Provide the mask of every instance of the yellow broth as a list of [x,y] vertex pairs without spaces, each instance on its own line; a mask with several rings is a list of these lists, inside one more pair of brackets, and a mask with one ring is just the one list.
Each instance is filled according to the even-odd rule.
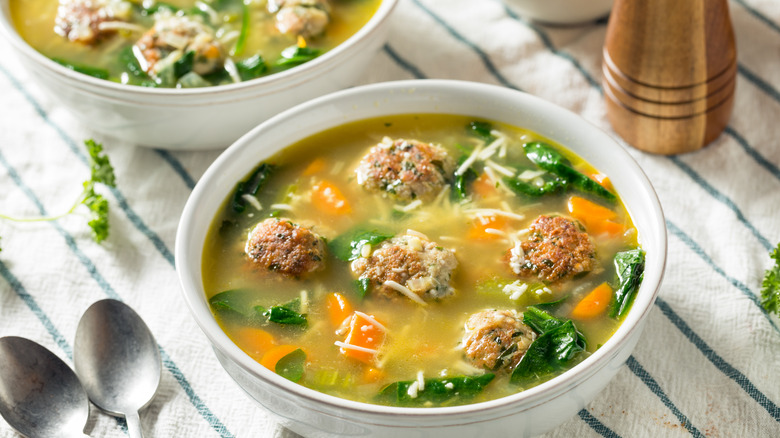
[[[152,86],[176,86],[171,84],[159,84],[147,78],[139,78],[128,72],[127,60],[122,58],[123,51],[128,50],[142,35],[138,32],[121,30],[93,45],[70,41],[54,31],[58,0],[9,0],[12,23],[22,38],[43,55],[90,74],[93,69],[107,71],[109,80],[135,85]],[[260,54],[268,66],[265,76],[291,67],[275,65],[284,49],[301,44],[296,35],[282,34],[275,28],[273,15],[267,11],[265,1],[246,1],[250,22],[244,48],[240,53],[234,53],[236,45],[235,34],[240,31],[243,15],[241,0],[167,0],[163,2],[142,2],[146,4],[170,5],[192,16],[197,4],[206,4],[215,10],[221,22],[213,25],[207,17],[202,20],[217,33],[217,40],[231,33],[235,35],[224,46],[233,61],[237,63]],[[333,49],[358,31],[376,12],[381,0],[339,0],[332,2],[331,20],[324,33],[305,40],[305,45],[321,54]],[[134,7],[129,22],[149,30],[154,24],[154,14],[144,11],[140,1],[130,1]],[[232,83],[231,78],[223,70],[206,78],[214,85]],[[209,14],[200,14],[203,18]]]
[[[566,319],[574,305],[596,286],[606,281],[615,286],[614,253],[637,247],[637,234],[621,201],[608,205],[617,215],[616,221],[625,227],[625,234],[592,236],[600,268],[561,284],[545,285],[533,280],[524,281],[533,287],[514,301],[501,287],[518,279],[504,261],[511,244],[507,239],[480,240],[469,237],[477,209],[501,209],[520,215],[523,219],[507,219],[504,230],[511,232],[526,229],[539,214],[568,216],[567,201],[572,194],[589,197],[573,191],[530,200],[498,188],[492,196],[471,195],[470,200],[455,203],[448,192],[436,200],[402,214],[398,210],[409,204],[368,192],[356,183],[355,168],[362,157],[384,137],[414,139],[441,145],[457,160],[462,153],[460,146],[472,147],[480,141],[465,128],[474,119],[462,116],[421,114],[383,117],[348,124],[315,135],[288,147],[265,162],[279,166],[258,197],[262,210],[249,206],[244,214],[237,215],[230,209],[231,194],[214,220],[205,242],[202,262],[204,287],[208,298],[227,290],[245,288],[254,291],[253,302],[266,308],[305,296],[308,325],[305,329],[269,323],[259,327],[273,336],[275,343],[298,346],[308,355],[301,384],[323,392],[348,399],[373,403],[378,392],[391,382],[414,380],[420,371],[425,378],[479,374],[483,372],[467,364],[459,345],[467,316],[484,309],[515,309],[521,313],[527,306],[567,298],[552,314]],[[243,250],[249,230],[275,212],[299,224],[312,228],[330,241],[355,226],[364,225],[402,233],[409,229],[425,234],[431,240],[454,251],[458,264],[451,282],[455,295],[422,306],[403,298],[392,301],[369,294],[359,299],[349,264],[329,255],[324,270],[302,279],[288,278],[254,267]],[[343,356],[334,342],[345,340],[329,320],[324,305],[326,295],[335,291],[344,295],[356,309],[376,317],[389,331],[377,362],[369,365]],[[522,143],[539,140],[554,144],[530,131],[496,122],[492,126],[507,137],[506,157],[492,159],[516,169],[532,166],[523,153]],[[620,320],[603,315],[596,318],[573,321],[587,339],[587,351],[579,354],[568,366],[573,366],[602,345],[619,326]],[[315,208],[310,197],[313,185],[327,180],[338,188],[351,206],[351,214],[327,214]],[[229,318],[215,309],[215,316],[229,337],[249,355],[260,362],[268,346],[259,346],[241,319]],[[496,377],[473,402],[504,397],[541,382],[550,376],[526,386],[511,384],[507,373],[497,373]],[[597,170],[556,144],[579,171],[592,175]]]

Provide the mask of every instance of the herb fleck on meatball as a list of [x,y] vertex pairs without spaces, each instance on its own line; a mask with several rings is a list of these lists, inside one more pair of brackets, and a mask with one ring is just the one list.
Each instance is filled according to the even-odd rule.
[[465,332],[462,343],[466,356],[474,366],[495,371],[514,369],[537,336],[535,332],[521,321],[521,317],[513,310],[485,310],[471,315],[465,324]]
[[579,223],[565,217],[541,215],[529,227],[530,234],[528,240],[517,243],[508,253],[508,262],[513,272],[521,277],[529,278],[534,277],[547,282],[556,282],[565,280],[582,273],[589,272],[596,268],[597,262],[594,246],[590,238]]
[[251,261],[262,267],[288,276],[299,277],[324,268],[325,252],[325,244],[322,238],[309,229],[297,225],[286,219],[269,218],[257,225],[249,234],[245,247],[245,251]]
[[444,149],[438,146],[414,140],[406,140],[402,139],[394,140],[387,139],[372,148],[367,155],[363,157],[356,170],[358,183],[370,191],[385,192],[398,200],[412,200],[416,199],[429,200],[433,199],[451,179],[456,166],[455,162]]

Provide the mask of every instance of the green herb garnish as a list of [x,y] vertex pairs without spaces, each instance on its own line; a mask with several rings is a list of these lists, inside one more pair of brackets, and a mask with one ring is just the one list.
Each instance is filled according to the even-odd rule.
[[761,303],[763,307],[767,312],[774,313],[780,316],[780,242],[777,247],[769,253],[774,262],[773,267],[765,271],[764,277],[762,282],[761,295],[762,298]]

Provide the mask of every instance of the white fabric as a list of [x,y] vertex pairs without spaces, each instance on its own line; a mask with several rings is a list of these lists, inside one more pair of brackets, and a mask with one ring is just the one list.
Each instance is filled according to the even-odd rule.
[[[629,363],[587,409],[545,436],[551,437],[594,436],[651,437],[661,436],[764,437],[780,436],[780,384],[780,321],[761,312],[756,299],[763,272],[770,264],[768,252],[780,239],[780,6],[776,0],[740,0],[729,3],[738,43],[739,73],[735,106],[728,130],[704,150],[672,158],[650,155],[628,148],[654,183],[670,226],[668,272],[643,336]],[[34,339],[70,363],[69,357],[78,318],[93,301],[116,295],[133,307],[151,327],[167,358],[159,394],[140,418],[149,437],[283,437],[295,435],[282,429],[243,394],[221,369],[206,340],[184,307],[171,257],[178,217],[191,189],[162,153],[93,133],[42,92],[16,62],[6,41],[1,41],[0,54],[0,212],[26,217],[40,214],[38,203],[50,215],[67,209],[89,173],[82,159],[81,141],[90,137],[104,143],[117,171],[118,191],[107,195],[111,203],[111,236],[102,246],[91,242],[82,217],[69,217],[54,224],[0,222],[0,336],[17,335]],[[605,22],[561,28],[532,24],[514,15],[498,0],[402,0],[393,19],[389,41],[363,78],[364,83],[419,77],[463,79],[516,87],[572,110],[609,132],[603,97],[598,86]],[[169,154],[196,181],[219,152],[178,152]],[[125,437],[117,420],[92,408],[87,432],[94,437]],[[0,438],[17,436],[4,421],[0,420]]]

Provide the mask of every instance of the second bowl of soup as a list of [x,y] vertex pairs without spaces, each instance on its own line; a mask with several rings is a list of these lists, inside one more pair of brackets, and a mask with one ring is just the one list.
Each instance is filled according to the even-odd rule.
[[[446,81],[413,81],[364,87],[333,95],[278,116],[241,139],[210,168],[188,202],[177,238],[177,262],[187,300],[228,373],[259,403],[289,421],[288,426],[301,433],[393,435],[401,428],[418,428],[432,434],[471,433],[515,427],[529,434],[541,433],[575,413],[603,387],[632,349],[660,282],[665,255],[663,222],[657,200],[641,170],[611,139],[572,114],[533,97],[492,86]],[[308,121],[304,132],[288,130],[298,120]]]

